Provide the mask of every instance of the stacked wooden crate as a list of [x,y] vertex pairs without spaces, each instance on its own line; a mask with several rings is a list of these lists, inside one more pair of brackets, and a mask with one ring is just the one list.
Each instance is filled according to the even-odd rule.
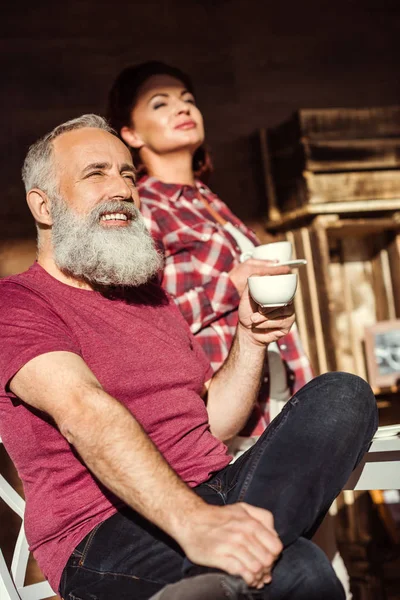
[[270,130],[260,130],[265,163],[268,171],[268,190],[271,221],[278,221],[280,216],[296,218],[309,214],[320,214],[330,212],[348,213],[352,211],[387,210],[398,207],[397,203],[400,199],[400,106],[364,109],[316,109],[298,110],[290,120]]
[[293,241],[296,256],[308,258],[308,266],[299,270],[300,287],[295,300],[299,329],[316,373],[339,369],[347,370],[368,379],[364,351],[364,328],[382,320],[400,318],[400,177],[400,106],[365,109],[340,109],[300,110],[290,120],[271,130],[261,130],[260,135],[266,178],[268,201],[267,229]]

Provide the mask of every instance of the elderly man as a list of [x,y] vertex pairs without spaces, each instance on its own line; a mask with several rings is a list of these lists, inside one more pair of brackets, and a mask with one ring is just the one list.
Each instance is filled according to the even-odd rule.
[[309,539],[369,445],[377,425],[375,399],[368,385],[357,377],[339,372],[315,378],[295,395],[254,446],[232,465],[223,442],[233,437],[245,423],[257,395],[266,347],[287,333],[294,320],[292,306],[261,315],[246,291],[241,300],[236,338],[226,363],[209,382],[211,369],[181,315],[155,281],[161,260],[139,215],[134,170],[129,152],[101,117],[86,115],[61,125],[30,148],[23,169],[28,204],[38,228],[38,260],[27,272],[0,281],[0,433],[23,481],[26,498],[26,531],[32,550],[54,589],[65,599],[102,600],[160,598],[164,600],[186,598],[340,599],[344,593],[326,557]]

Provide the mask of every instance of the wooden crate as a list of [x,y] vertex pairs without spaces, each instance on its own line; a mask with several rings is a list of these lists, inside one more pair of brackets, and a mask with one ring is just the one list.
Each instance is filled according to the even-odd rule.
[[366,138],[400,136],[400,105],[358,108],[347,108],[299,109],[286,121],[271,130],[271,139],[274,151],[293,145],[301,138],[306,137],[312,140],[324,140]]
[[400,215],[374,218],[343,218],[339,215],[319,215],[307,224],[286,232],[286,236],[294,245],[296,257],[308,259],[308,265],[299,269],[299,287],[295,297],[296,315],[301,337],[316,374],[334,370],[343,370],[357,374],[366,379],[367,375],[364,351],[364,328],[381,320],[400,318]]
[[292,118],[274,129],[260,129],[260,141],[266,181],[270,221],[278,221],[289,213],[314,214],[318,212],[346,212],[396,209],[400,207],[400,106],[359,109],[310,109],[297,111]]

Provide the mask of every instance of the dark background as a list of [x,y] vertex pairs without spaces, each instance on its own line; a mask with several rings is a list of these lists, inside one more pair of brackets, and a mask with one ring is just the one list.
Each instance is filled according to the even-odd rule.
[[399,47],[400,41],[400,0],[338,0],[330,2],[307,0],[302,2],[227,0],[164,0],[141,2],[88,0],[48,1],[31,3],[6,2],[1,10],[1,77],[2,89],[0,173],[3,199],[0,204],[0,241],[34,237],[34,229],[25,202],[19,171],[28,145],[59,123],[87,112],[104,113],[107,92],[119,70],[129,64],[151,59],[162,59],[190,72],[196,84],[198,101],[205,117],[208,141],[212,149],[215,169],[210,186],[246,221],[260,217],[265,209],[256,132],[259,127],[276,125],[298,108],[375,106],[400,103]]

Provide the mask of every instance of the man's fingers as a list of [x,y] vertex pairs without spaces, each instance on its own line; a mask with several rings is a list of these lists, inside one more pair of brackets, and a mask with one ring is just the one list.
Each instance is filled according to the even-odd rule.
[[238,504],[253,518],[258,521],[266,527],[272,530],[277,534],[274,528],[274,518],[272,513],[268,510],[258,507],[252,505],[245,502],[242,502]]
[[237,557],[229,556],[224,558],[224,559],[218,567],[230,574],[242,577],[249,586],[254,587],[259,583],[259,579],[255,577],[253,573],[245,567],[245,566]]
[[283,306],[279,307],[271,307],[258,305],[258,312],[269,319],[275,319],[282,318],[282,316],[288,316],[294,313],[294,304],[292,300]]

